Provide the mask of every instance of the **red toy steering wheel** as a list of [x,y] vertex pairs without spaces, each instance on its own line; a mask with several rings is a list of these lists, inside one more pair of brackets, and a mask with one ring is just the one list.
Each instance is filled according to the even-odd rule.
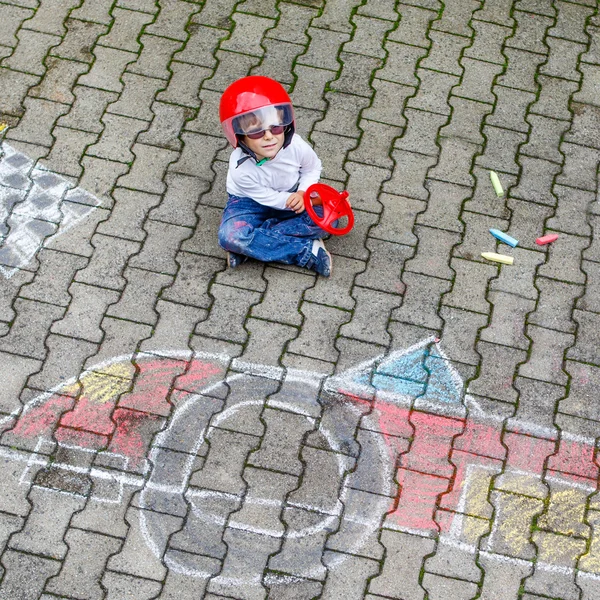
[[[354,224],[354,216],[348,198],[348,191],[339,192],[333,187],[323,184],[318,183],[310,186],[306,191],[304,196],[305,208],[312,220],[320,227],[329,233],[336,235],[345,235],[351,230]],[[316,191],[322,201],[323,213],[323,217],[319,217],[316,213],[312,203],[311,194]],[[349,219],[346,226],[341,228],[332,226],[331,223],[345,216]]]

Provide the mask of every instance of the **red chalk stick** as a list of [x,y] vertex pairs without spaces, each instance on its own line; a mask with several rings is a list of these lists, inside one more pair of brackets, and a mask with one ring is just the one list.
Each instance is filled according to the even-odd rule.
[[555,241],[560,236],[557,234],[548,234],[548,235],[541,237],[540,237],[536,239],[536,243],[539,245],[545,245]]

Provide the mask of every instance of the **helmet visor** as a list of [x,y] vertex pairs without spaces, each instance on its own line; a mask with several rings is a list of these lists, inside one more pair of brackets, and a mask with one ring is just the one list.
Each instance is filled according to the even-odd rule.
[[257,137],[259,133],[263,132],[268,129],[289,126],[294,120],[293,110],[291,104],[283,104],[281,105],[272,105],[253,110],[237,116],[232,121],[233,130],[236,135]]

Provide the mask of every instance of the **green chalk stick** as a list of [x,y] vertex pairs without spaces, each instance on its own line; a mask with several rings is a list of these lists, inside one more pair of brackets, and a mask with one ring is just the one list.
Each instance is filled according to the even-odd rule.
[[490,171],[490,176],[492,184],[496,193],[498,197],[503,197],[504,193],[501,183],[498,176],[494,171]]

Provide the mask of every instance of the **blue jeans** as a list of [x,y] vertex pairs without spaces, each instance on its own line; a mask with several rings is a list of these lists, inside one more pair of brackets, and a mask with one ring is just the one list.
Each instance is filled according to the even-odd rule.
[[[312,255],[312,241],[327,236],[327,232],[316,225],[306,211],[298,214],[291,210],[280,210],[263,205],[249,198],[230,195],[224,210],[218,234],[219,243],[225,250],[266,262],[279,262],[304,267]],[[316,206],[315,211],[320,217],[322,214],[322,206]]]

